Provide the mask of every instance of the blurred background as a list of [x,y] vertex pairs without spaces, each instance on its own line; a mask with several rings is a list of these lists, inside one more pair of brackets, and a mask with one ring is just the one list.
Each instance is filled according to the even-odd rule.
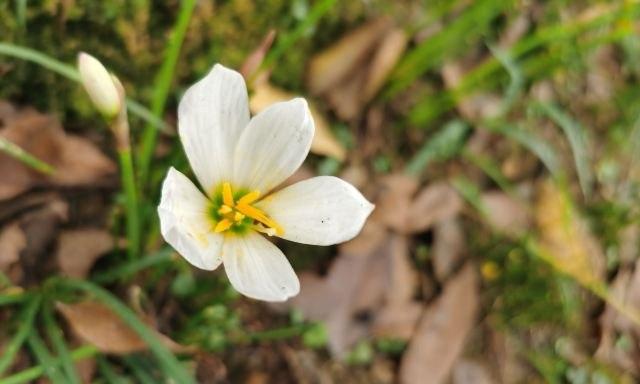
[[[640,381],[640,87],[640,4],[636,1],[495,0],[369,1],[304,0],[282,1],[4,0],[0,10],[0,383],[334,383],[631,383]],[[309,100],[317,127],[311,154],[293,179],[336,174],[357,186],[377,207],[358,238],[335,247],[315,247],[277,241],[300,276],[302,292],[284,304],[272,305],[241,297],[231,288],[223,271],[203,272],[188,265],[160,238],[156,211],[161,181],[170,165],[192,176],[176,133],[176,107],[183,92],[218,62],[242,72],[248,83],[253,114],[274,102],[300,95]],[[80,50],[96,56],[121,80],[127,92],[131,131],[131,148],[122,149],[78,83],[75,61]]]

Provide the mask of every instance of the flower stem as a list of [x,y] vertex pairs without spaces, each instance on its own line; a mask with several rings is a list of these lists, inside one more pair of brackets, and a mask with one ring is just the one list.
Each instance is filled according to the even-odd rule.
[[137,257],[140,250],[140,223],[138,197],[137,192],[134,173],[133,161],[130,147],[118,148],[118,155],[121,171],[121,179],[125,194],[126,223],[127,241],[128,239],[127,250],[130,259],[133,260]]
[[25,151],[17,145],[3,137],[0,137],[0,152],[3,152],[16,159],[28,166],[44,174],[49,175],[53,174],[55,170],[52,166],[41,160],[37,158]]

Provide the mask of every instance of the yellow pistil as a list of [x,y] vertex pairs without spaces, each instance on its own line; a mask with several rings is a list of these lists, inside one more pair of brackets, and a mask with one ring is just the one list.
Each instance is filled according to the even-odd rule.
[[285,232],[280,225],[260,210],[250,205],[260,198],[260,191],[252,191],[244,195],[238,199],[237,203],[234,201],[232,188],[229,182],[225,182],[222,186],[222,195],[223,205],[216,211],[223,217],[216,225],[214,229],[215,233],[223,232],[232,227],[235,223],[239,223],[247,217],[259,222],[251,226],[256,230],[271,236],[275,234],[281,235]]

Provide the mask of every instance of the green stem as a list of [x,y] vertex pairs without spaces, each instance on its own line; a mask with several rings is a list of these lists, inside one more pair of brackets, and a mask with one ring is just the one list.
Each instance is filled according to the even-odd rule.
[[121,181],[125,193],[126,223],[127,241],[128,239],[127,250],[130,260],[136,259],[140,250],[140,223],[138,197],[136,187],[133,163],[132,156],[130,148],[120,148],[118,153],[121,171]]
[[19,327],[14,336],[6,347],[0,359],[0,375],[2,375],[11,365],[17,353],[33,328],[35,316],[40,306],[42,298],[39,294],[31,299],[20,313],[18,317],[18,321]]
[[[196,2],[195,0],[182,0],[179,12],[172,35],[168,43],[165,54],[165,58],[155,80],[153,97],[151,105],[151,112],[157,118],[161,118],[165,107],[180,51]],[[140,185],[145,185],[147,180],[150,165],[155,148],[158,133],[152,124],[147,124],[144,129],[142,137],[139,160],[140,178]]]
[[[6,378],[0,380],[0,384],[17,384],[33,382],[44,374],[47,367],[41,364],[40,365],[24,370]],[[71,352],[70,355],[73,361],[76,361],[92,357],[98,354],[97,348],[91,345],[85,345]],[[56,359],[51,362],[54,366],[61,363],[60,359]]]
[[185,384],[194,383],[193,377],[187,373],[179,361],[166,347],[160,340],[155,332],[149,329],[137,316],[134,312],[108,291],[93,283],[86,281],[68,279],[54,278],[51,280],[59,286],[86,292],[94,296],[108,307],[122,319],[127,325],[133,329],[148,346],[151,351],[156,357],[167,376],[171,378],[177,383]]
[[52,175],[55,171],[54,167],[41,160],[40,160],[22,149],[22,148],[3,137],[0,137],[0,151],[1,151],[23,163],[28,166],[38,171],[47,175]]

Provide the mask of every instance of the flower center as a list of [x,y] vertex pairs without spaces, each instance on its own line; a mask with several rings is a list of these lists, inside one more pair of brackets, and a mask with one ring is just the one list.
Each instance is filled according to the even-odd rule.
[[234,194],[230,183],[224,182],[221,189],[214,195],[210,212],[215,224],[213,231],[219,233],[229,231],[240,234],[244,233],[250,228],[269,235],[282,235],[284,232],[281,226],[262,211],[250,205],[260,198],[260,192],[256,190],[246,193],[242,191],[238,191]]

